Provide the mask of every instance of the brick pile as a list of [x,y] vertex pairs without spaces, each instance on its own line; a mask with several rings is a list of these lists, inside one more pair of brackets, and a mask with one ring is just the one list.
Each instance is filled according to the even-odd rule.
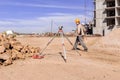
[[15,37],[11,35],[7,36],[6,36],[2,34],[0,34],[0,65],[2,65],[6,66],[12,64],[14,60],[21,59],[25,59],[25,58],[33,56],[35,54],[40,52],[40,48],[38,47],[33,47],[29,45],[23,45],[18,41],[14,38]]

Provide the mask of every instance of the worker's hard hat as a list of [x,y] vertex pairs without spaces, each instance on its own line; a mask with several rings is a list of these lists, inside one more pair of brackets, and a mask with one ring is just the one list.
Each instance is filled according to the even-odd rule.
[[80,23],[80,19],[76,18],[78,19],[75,19],[75,23]]

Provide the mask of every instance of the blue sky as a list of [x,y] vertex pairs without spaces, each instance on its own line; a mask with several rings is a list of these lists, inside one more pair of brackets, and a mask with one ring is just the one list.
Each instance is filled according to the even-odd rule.
[[70,32],[74,29],[76,28],[74,22],[75,18],[80,18],[81,22],[85,22],[85,17],[87,20],[87,22],[91,21],[93,17],[93,5],[92,0],[86,0],[86,11],[85,8],[85,0],[0,0],[0,32],[2,32],[8,30],[13,30],[17,32],[31,33],[32,32],[39,33],[46,32],[50,32],[51,30],[51,22],[53,22],[53,32],[57,32],[59,26],[63,26],[64,28],[62,29],[66,32]]

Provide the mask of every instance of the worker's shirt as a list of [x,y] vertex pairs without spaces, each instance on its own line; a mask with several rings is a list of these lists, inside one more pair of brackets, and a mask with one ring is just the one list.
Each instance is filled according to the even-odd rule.
[[85,27],[83,25],[79,24],[77,27],[77,34],[80,35],[84,36],[86,31]]

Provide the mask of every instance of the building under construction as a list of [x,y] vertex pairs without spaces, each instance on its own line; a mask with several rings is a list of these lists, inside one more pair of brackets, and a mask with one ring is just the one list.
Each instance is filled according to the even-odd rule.
[[94,9],[95,7],[94,16],[94,20],[95,26],[93,32],[94,34],[98,34],[105,35],[115,28],[119,28],[120,26],[120,0],[94,0]]

